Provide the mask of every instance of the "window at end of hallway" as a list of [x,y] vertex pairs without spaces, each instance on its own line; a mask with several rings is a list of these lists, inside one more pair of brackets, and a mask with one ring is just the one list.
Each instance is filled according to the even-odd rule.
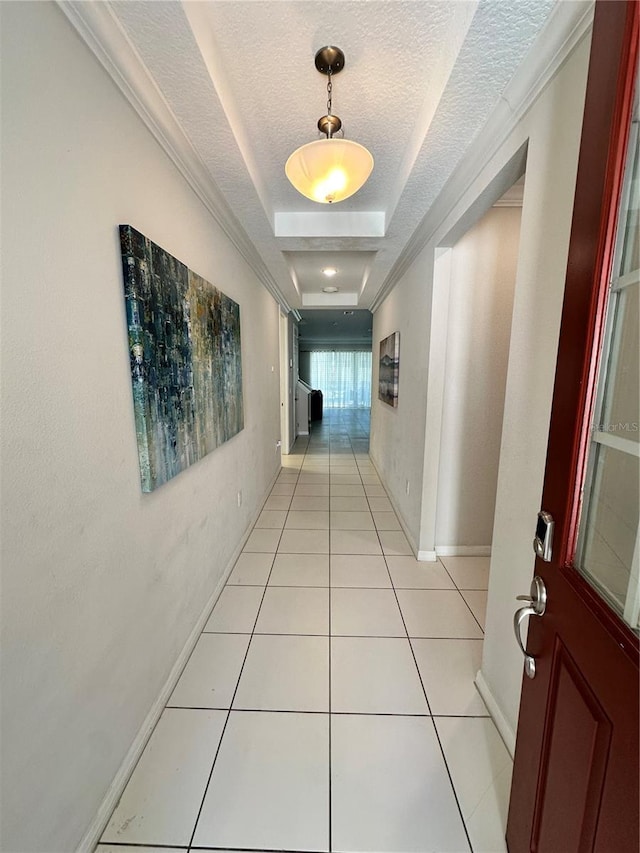
[[372,355],[370,351],[352,351],[346,352],[324,351],[310,352],[311,387],[322,391],[324,408],[368,408],[371,404],[371,379]]

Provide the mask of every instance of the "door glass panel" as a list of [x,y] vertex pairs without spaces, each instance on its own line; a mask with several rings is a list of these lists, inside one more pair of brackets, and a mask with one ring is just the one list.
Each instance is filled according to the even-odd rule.
[[639,330],[640,302],[639,172],[638,115],[632,124],[618,227],[617,244],[607,308],[606,327],[597,388],[575,566],[633,630],[639,633],[640,607],[639,531],[640,499],[640,355]]
[[585,535],[580,562],[580,570],[596,586],[618,613],[623,614],[628,590],[638,530],[640,459],[601,444],[596,444],[594,450],[594,468],[591,491],[585,527]]
[[640,360],[639,335],[640,284],[634,284],[626,288],[617,295],[612,306],[615,313],[612,324],[610,348],[601,412],[600,423],[593,426],[595,431],[605,432],[636,442],[640,441],[640,431],[638,421],[640,406]]

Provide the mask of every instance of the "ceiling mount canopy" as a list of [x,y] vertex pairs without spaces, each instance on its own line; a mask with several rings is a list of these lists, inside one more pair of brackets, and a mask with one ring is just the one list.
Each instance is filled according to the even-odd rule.
[[350,197],[364,185],[373,168],[373,157],[365,147],[343,137],[335,138],[335,134],[342,129],[342,122],[332,111],[332,76],[344,69],[345,59],[343,51],[334,46],[325,46],[316,53],[315,64],[317,71],[328,76],[327,89],[327,114],[318,119],[317,128],[326,135],[326,139],[308,143],[292,153],[285,166],[285,172],[292,185],[304,196],[318,203],[335,203]]

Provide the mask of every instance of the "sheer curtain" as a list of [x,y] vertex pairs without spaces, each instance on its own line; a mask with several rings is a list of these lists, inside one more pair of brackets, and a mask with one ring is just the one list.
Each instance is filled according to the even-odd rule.
[[368,408],[371,404],[371,378],[372,356],[371,352],[354,351],[350,352],[319,351],[310,353],[311,383],[312,388],[321,390],[323,394],[323,405],[327,408]]

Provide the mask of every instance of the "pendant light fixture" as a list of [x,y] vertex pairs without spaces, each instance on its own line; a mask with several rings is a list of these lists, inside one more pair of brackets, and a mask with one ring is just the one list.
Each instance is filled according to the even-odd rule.
[[318,128],[327,138],[305,144],[292,153],[285,166],[285,172],[290,182],[302,195],[318,203],[333,203],[341,201],[356,193],[365,183],[373,168],[373,157],[365,147],[344,137],[336,138],[335,134],[340,131],[342,124],[340,118],[332,114],[332,76],[344,69],[345,59],[343,51],[333,46],[325,46],[316,53],[315,64],[317,71],[328,76],[327,89],[327,114],[318,120]]

